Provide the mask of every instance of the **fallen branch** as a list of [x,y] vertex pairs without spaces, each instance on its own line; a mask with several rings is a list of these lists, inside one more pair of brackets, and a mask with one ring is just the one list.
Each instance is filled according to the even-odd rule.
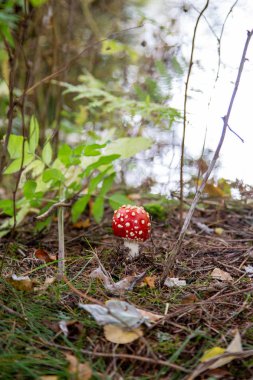
[[175,245],[171,251],[167,253],[165,261],[165,267],[161,279],[161,286],[164,284],[165,280],[168,275],[170,270],[174,266],[176,258],[178,258],[180,253],[180,249],[187,230],[200,197],[204,189],[208,179],[216,163],[219,156],[220,151],[224,141],[228,124],[229,119],[232,109],[235,98],[239,85],[244,65],[246,59],[246,55],[249,43],[251,38],[253,34],[253,29],[247,32],[247,38],[244,47],[240,63],[236,80],[226,115],[222,118],[223,122],[223,127],[220,139],[212,159],[202,181],[201,185],[197,191],[191,206],[185,219],[184,223],[182,227],[177,241]]

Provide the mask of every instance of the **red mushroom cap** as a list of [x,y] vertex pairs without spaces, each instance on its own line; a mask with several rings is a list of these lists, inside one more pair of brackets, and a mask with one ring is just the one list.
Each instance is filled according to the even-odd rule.
[[150,236],[151,226],[149,214],[145,211],[143,207],[134,206],[128,205],[122,205],[119,209],[114,211],[112,226],[115,235],[126,239],[139,241],[143,241],[147,240]]

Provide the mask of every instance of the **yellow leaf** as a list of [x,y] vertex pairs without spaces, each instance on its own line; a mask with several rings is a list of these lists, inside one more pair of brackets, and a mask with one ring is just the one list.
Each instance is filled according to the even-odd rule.
[[69,373],[74,375],[75,380],[89,380],[92,376],[92,370],[88,364],[86,363],[80,363],[78,359],[73,355],[69,353],[65,353],[65,356],[68,362],[69,362],[69,366],[68,369]]
[[28,276],[21,276],[19,277],[14,274],[9,278],[7,278],[8,283],[9,283],[17,290],[24,291],[28,291],[26,292],[32,291],[35,285],[35,282],[31,280]]
[[130,343],[144,335],[140,328],[136,328],[131,330],[126,330],[118,326],[110,324],[104,326],[104,332],[105,338],[109,341],[114,343],[123,344]]
[[155,282],[157,278],[157,276],[146,276],[143,280],[144,283],[148,285],[148,287],[152,289],[156,287],[155,284]]
[[222,189],[215,185],[211,183],[207,183],[205,186],[204,191],[206,193],[211,197],[225,197],[226,195],[224,191]]
[[200,360],[200,362],[205,362],[213,358],[222,354],[226,351],[225,349],[217,346],[205,351],[203,355]]
[[216,235],[222,236],[221,235],[223,234],[224,230],[223,228],[218,227],[214,229]]
[[[236,357],[232,355],[232,353],[237,352],[243,352],[242,347],[241,341],[241,337],[239,332],[237,328],[233,339],[227,348],[228,349],[224,349],[219,347],[215,347],[205,352],[200,361],[204,362],[216,357],[217,357],[217,360],[207,368],[211,369],[215,369],[225,365],[229,363],[236,358]],[[223,358],[218,357],[224,353],[231,353],[231,355]]]
[[77,222],[73,224],[73,227],[77,229],[85,229],[89,227],[91,223],[90,224],[90,220],[88,217],[86,220],[82,220]]

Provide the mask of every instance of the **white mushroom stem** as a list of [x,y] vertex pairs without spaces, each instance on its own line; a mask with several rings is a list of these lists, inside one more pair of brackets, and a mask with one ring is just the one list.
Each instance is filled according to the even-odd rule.
[[138,242],[137,242],[133,240],[128,240],[124,239],[124,246],[128,248],[130,251],[128,257],[131,258],[135,258],[139,256],[139,246]]

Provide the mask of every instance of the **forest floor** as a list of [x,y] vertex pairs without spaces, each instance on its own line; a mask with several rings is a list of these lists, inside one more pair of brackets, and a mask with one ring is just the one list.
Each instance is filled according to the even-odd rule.
[[[124,250],[120,249],[121,241],[113,236],[111,228],[112,210],[107,209],[103,223],[98,225],[85,218],[83,226],[75,227],[66,219],[65,231],[66,249],[66,275],[72,286],[63,281],[44,285],[45,280],[56,277],[56,262],[52,261],[57,252],[58,241],[56,220],[49,230],[35,235],[30,221],[19,230],[15,237],[5,237],[0,243],[1,266],[0,299],[0,378],[5,380],[12,379],[39,379],[48,380],[75,379],[79,380],[96,379],[153,379],[210,379],[253,379],[253,286],[250,269],[253,264],[253,205],[236,201],[211,201],[205,203],[203,208],[198,208],[186,236],[174,270],[170,275],[186,281],[186,286],[159,287],[158,283],[164,267],[164,257],[175,243],[179,233],[179,212],[176,206],[166,208],[164,217],[160,219],[153,215],[152,228],[152,239],[143,244],[141,256],[130,263],[126,261]],[[103,330],[88,312],[78,307],[78,302],[89,303],[87,295],[102,303],[112,298],[126,301],[138,308],[164,316],[149,326],[142,326],[143,336],[127,344],[112,343],[106,337]],[[90,277],[90,273],[101,263],[116,282],[128,275],[138,275],[145,271],[145,275],[131,291],[123,291],[119,294],[111,294],[100,279]],[[9,277],[14,274],[20,276],[29,276],[30,280],[18,281]],[[232,341],[235,353],[232,357],[225,351]],[[218,363],[213,354],[223,354],[223,363]],[[204,353],[211,349],[206,355],[206,359],[202,358]],[[216,267],[222,271],[218,275]],[[229,363],[224,362],[224,355]]]

